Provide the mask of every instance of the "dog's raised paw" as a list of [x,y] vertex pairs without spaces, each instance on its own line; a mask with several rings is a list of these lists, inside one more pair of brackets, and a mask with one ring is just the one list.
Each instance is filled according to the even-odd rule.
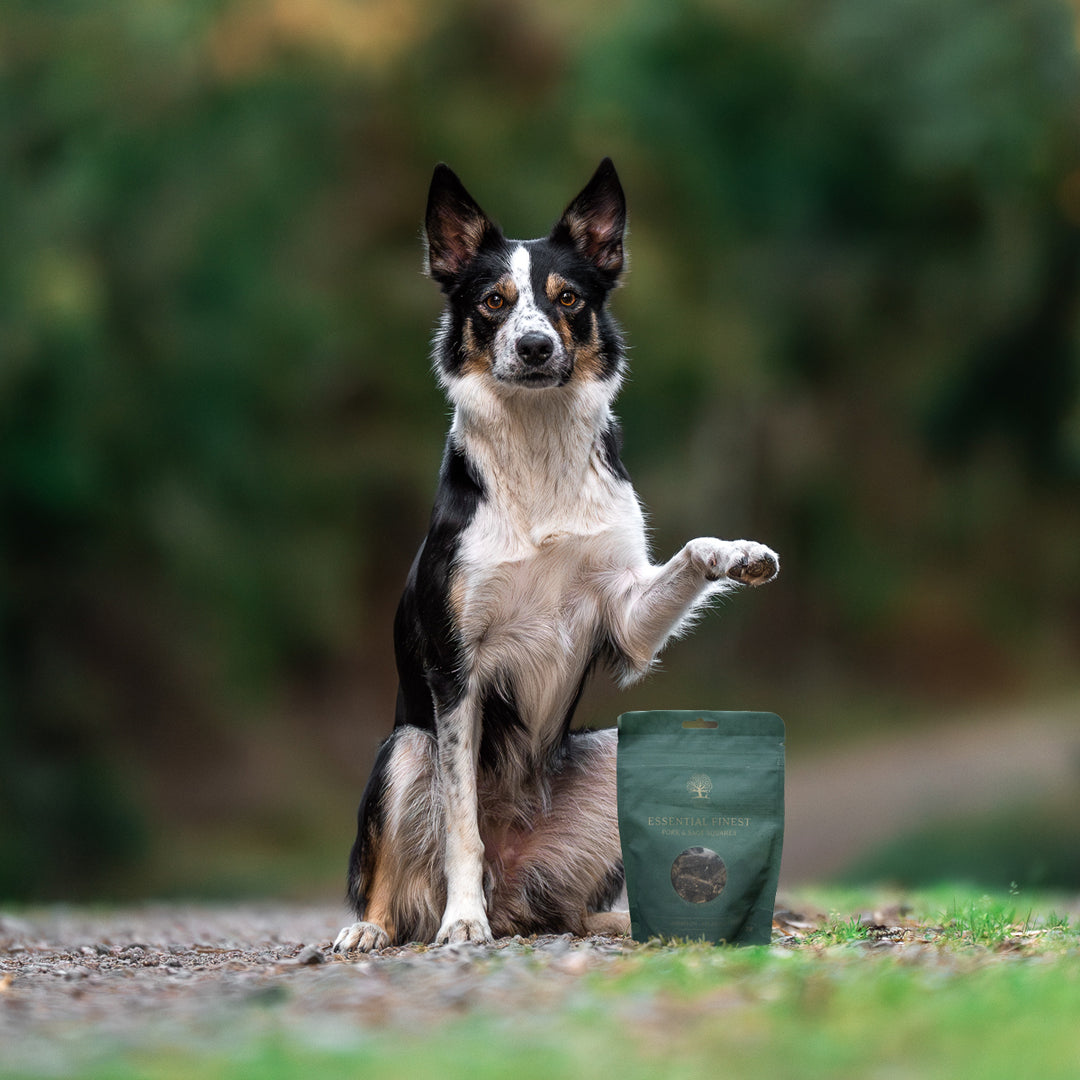
[[363,952],[377,951],[389,946],[389,936],[383,928],[375,923],[359,921],[341,930],[333,943],[332,952],[341,953],[356,951]]
[[756,586],[767,583],[777,577],[780,569],[778,556],[768,548],[763,545],[749,541],[742,556],[727,570],[727,577],[747,585]]
[[779,572],[779,558],[771,549],[757,542],[744,540],[728,541],[711,538],[698,538],[689,542],[687,549],[691,559],[708,582],[726,579],[753,586],[763,584],[775,578]]

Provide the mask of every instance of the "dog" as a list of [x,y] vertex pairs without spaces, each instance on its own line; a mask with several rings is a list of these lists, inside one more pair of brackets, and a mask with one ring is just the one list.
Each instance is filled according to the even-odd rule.
[[426,269],[446,298],[433,349],[433,368],[454,409],[429,528],[410,570],[393,629],[399,685],[393,732],[380,747],[358,809],[358,831],[349,862],[348,898],[359,920],[337,934],[335,951],[370,951],[405,942],[484,942],[511,934],[629,932],[628,915],[610,908],[624,887],[616,808],[616,731],[569,730],[588,675],[604,667],[625,685],[647,674],[665,642],[683,630],[711,597],[736,584],[761,585],[779,574],[778,555],[759,542],[694,538],[665,564],[651,562],[642,510],[622,460],[620,427],[611,410],[626,367],[622,336],[606,305],[624,270],[625,197],[613,163],[606,158],[545,238],[509,241],[445,164],[434,171],[426,211]]

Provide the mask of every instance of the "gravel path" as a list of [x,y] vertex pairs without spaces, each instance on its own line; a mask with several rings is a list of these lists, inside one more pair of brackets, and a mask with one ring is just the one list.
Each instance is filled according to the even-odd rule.
[[55,909],[0,917],[0,1069],[62,1073],[74,1057],[107,1054],[110,1048],[200,1045],[225,1048],[243,1034],[285,1022],[300,1038],[332,1047],[370,1030],[426,1024],[453,1013],[478,1009],[532,1012],[559,1001],[582,974],[605,965],[634,945],[625,939],[599,936],[581,939],[567,935],[501,939],[488,946],[463,945],[432,948],[416,945],[387,949],[375,955],[342,957],[330,953],[330,943],[346,916],[338,907],[274,906],[197,907],[155,906],[117,911]]
[[[192,1046],[229,1056],[267,1036],[323,1050],[351,1050],[375,1033],[431,1031],[462,1015],[513,1016],[517,1031],[529,1024],[543,1025],[577,1003],[588,1003],[592,981],[581,976],[618,969],[620,960],[642,947],[623,937],[556,935],[501,939],[489,945],[403,946],[371,955],[338,956],[330,952],[331,942],[346,916],[338,906],[266,904],[201,906],[156,905],[116,910],[52,908],[0,915],[0,1076],[61,1076],[102,1063],[103,1076],[118,1054],[130,1061]],[[909,909],[897,906],[857,914],[868,932],[856,946],[876,955],[892,954],[921,965],[956,966],[956,959],[935,940],[940,931],[911,922]],[[774,945],[799,950],[827,920],[823,914],[800,914],[781,905],[774,918]],[[1021,956],[1028,950],[1030,934],[1022,933],[974,956]],[[1080,916],[1080,898],[1060,909],[1073,919]],[[850,958],[851,945],[826,947]]]

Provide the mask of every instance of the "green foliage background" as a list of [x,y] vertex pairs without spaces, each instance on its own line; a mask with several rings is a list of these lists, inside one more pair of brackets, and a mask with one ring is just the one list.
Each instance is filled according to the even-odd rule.
[[[783,553],[785,577],[673,652],[666,677],[634,702],[797,708],[811,732],[838,699],[880,705],[1032,693],[1073,680],[1080,638],[1080,354],[1076,343],[1080,275],[1080,86],[1075,9],[1062,0],[613,0],[599,4],[413,0],[8,0],[0,27],[0,896],[26,897],[168,890],[224,850],[235,889],[272,860],[284,881],[308,867],[299,851],[348,850],[341,791],[356,791],[393,702],[389,625],[398,589],[426,519],[447,414],[425,361],[439,298],[420,274],[419,221],[432,164],[446,159],[513,236],[543,232],[605,154],[613,155],[630,197],[632,273],[614,305],[631,341],[633,374],[621,401],[629,466],[652,513],[659,555],[698,533],[761,537]],[[590,719],[608,723],[622,707],[599,697]]]

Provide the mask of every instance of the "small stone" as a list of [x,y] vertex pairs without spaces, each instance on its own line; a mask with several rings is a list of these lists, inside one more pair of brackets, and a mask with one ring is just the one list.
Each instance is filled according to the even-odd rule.
[[442,947],[442,952],[443,956],[472,958],[480,954],[482,947],[479,943],[468,941],[450,943]]
[[589,969],[589,961],[587,953],[583,951],[574,951],[558,958],[553,965],[557,970],[565,974],[577,976],[584,974]]
[[300,953],[296,956],[294,962],[299,965],[317,965],[325,962],[325,956],[319,947],[314,945],[308,945],[302,949]]
[[537,943],[537,949],[551,955],[560,956],[569,951],[573,937],[571,934],[565,934],[546,941]]

